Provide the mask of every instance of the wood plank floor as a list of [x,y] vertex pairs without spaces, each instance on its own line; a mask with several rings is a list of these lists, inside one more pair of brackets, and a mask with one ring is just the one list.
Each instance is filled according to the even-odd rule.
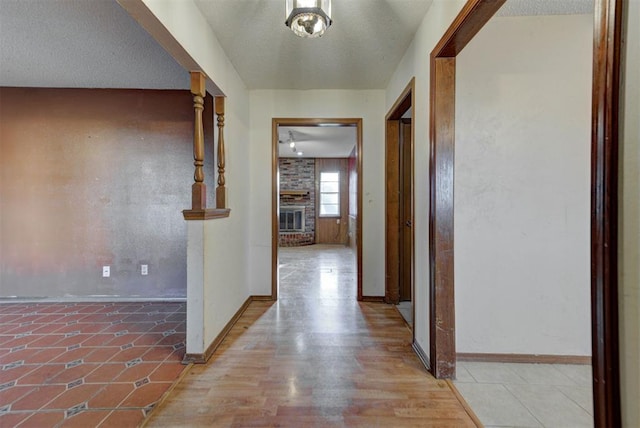
[[253,302],[206,365],[193,366],[166,401],[153,412],[146,426],[226,426],[249,427],[280,426],[304,427],[353,426],[380,427],[427,426],[450,427],[475,427],[473,422],[446,382],[434,379],[423,367],[411,348],[411,333],[394,306],[377,303],[359,303],[355,301],[355,274],[350,251],[342,247],[315,246],[302,249],[281,249],[280,298],[279,302]]

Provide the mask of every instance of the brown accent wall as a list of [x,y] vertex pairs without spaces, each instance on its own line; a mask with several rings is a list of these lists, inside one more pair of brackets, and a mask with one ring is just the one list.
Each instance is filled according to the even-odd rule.
[[318,207],[317,213],[318,217],[316,223],[316,242],[319,244],[348,244],[348,237],[347,233],[349,225],[348,219],[349,207],[349,178],[347,173],[348,167],[348,158],[333,159],[327,158],[318,158],[316,161],[316,169],[317,205],[319,207],[319,200],[320,172],[340,172],[340,217],[320,217]]
[[[67,297],[71,296],[182,297],[186,296],[186,225],[180,211],[190,207],[190,188],[193,178],[192,140],[193,130],[193,112],[191,95],[186,91],[0,88],[0,297]],[[207,96],[205,115],[207,148],[205,169],[209,186],[208,199],[213,202],[213,129],[212,100]],[[111,266],[111,278],[102,278],[102,265]],[[149,264],[149,276],[140,275],[140,264]]]

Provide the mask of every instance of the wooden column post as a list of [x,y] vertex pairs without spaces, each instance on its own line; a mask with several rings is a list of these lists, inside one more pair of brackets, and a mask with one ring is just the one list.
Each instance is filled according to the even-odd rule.
[[215,113],[217,116],[218,136],[217,161],[218,175],[216,193],[216,208],[221,209],[226,208],[227,203],[226,199],[225,174],[225,151],[224,132],[225,98],[222,96],[215,96]]
[[431,56],[431,136],[430,159],[430,209],[429,222],[430,238],[429,243],[430,257],[430,350],[431,370],[435,377],[451,379],[455,378],[456,349],[455,344],[454,268],[454,229],[453,204],[454,200],[455,90],[455,57],[439,57]]
[[194,123],[194,164],[195,168],[194,177],[194,183],[192,186],[192,210],[206,210],[206,186],[204,182],[204,134],[202,116],[204,108],[204,98],[206,94],[206,77],[202,72],[194,71],[191,74],[191,92],[193,95],[195,116]]
[[591,209],[591,268],[592,358],[594,406],[594,426],[599,427],[622,427],[621,411],[618,300],[618,233],[619,133],[619,122],[621,47],[624,2],[620,0],[599,0],[595,2],[594,23],[593,71],[592,94]]
[[430,203],[429,211],[430,303],[430,354],[431,370],[436,378],[455,378],[456,353],[455,342],[454,254],[454,203],[455,95],[456,58],[459,53],[497,11],[504,4],[505,0],[468,0],[460,12],[431,53],[430,64]]

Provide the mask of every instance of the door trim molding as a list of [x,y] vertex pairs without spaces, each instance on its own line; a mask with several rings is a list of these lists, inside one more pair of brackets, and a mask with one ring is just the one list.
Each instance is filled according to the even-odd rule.
[[357,301],[363,300],[362,289],[362,177],[362,118],[272,118],[272,207],[271,211],[272,223],[272,245],[271,294],[272,300],[278,300],[278,252],[279,230],[278,214],[279,194],[278,171],[278,126],[319,126],[329,123],[344,126],[355,126],[357,131],[356,152],[357,190],[356,244],[357,295]]
[[429,214],[429,238],[430,352],[431,370],[436,378],[454,378],[456,357],[455,338],[454,272],[454,159],[455,135],[455,96],[456,56],[473,38],[503,4],[506,0],[468,0],[431,53],[430,58],[430,128],[429,191],[430,195]]
[[619,363],[618,293],[618,152],[620,69],[621,34],[623,5],[621,0],[596,0],[594,15],[593,74],[592,90],[591,177],[591,302],[592,324],[592,359],[594,406],[594,421],[596,427],[622,426],[621,409]]
[[[414,135],[413,128],[415,112],[415,78],[412,78],[394,103],[385,117],[385,302],[395,304],[399,303],[400,243],[400,231],[402,227],[402,221],[399,217],[400,209],[399,187],[400,183],[400,139],[399,135],[400,129],[399,125],[402,116],[410,107],[412,128],[411,139],[412,146],[411,151],[412,163],[414,158]],[[412,172],[412,205],[411,220],[415,218],[413,201],[414,177]],[[411,272],[412,280],[412,302],[414,297],[414,272]],[[412,318],[415,319],[415,310]]]
[[[621,0],[595,0],[593,62],[591,190],[592,218],[591,239],[592,337],[594,420],[596,427],[617,426],[621,425],[619,366],[618,306],[617,296],[618,278],[617,214],[618,204],[618,124],[620,65],[620,41],[623,5]],[[455,141],[455,57],[503,4],[505,0],[469,0],[431,53],[430,128],[430,207],[429,214],[430,286],[430,320],[432,373],[439,378],[455,377],[455,335],[453,257],[453,186],[454,170],[453,157]]]

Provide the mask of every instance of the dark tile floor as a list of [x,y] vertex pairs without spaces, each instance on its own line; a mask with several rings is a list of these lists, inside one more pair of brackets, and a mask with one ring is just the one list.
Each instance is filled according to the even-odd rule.
[[139,303],[0,303],[0,427],[64,427],[68,426],[91,427],[132,427],[140,424],[186,367],[181,363],[185,350],[186,303]]

